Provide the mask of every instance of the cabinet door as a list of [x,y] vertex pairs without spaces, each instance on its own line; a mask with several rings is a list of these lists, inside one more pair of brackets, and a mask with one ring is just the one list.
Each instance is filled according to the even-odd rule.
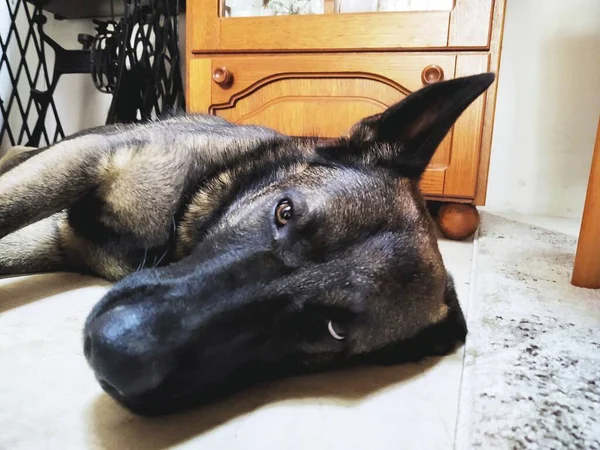
[[[187,29],[188,51],[197,54],[232,52],[310,51],[337,50],[463,48],[487,48],[489,44],[493,0],[406,0],[402,1],[382,0],[285,0],[281,1],[255,0],[189,0],[187,4]],[[294,4],[304,6],[308,3],[311,7],[294,9]],[[269,9],[269,4],[278,4],[281,8]],[[265,17],[264,13],[280,15]]]
[[[363,118],[380,112],[423,86],[425,75],[440,75],[447,79],[460,75],[485,72],[487,65],[487,55],[411,54],[362,53],[348,54],[232,56],[216,56],[212,58],[194,58],[190,61],[189,110],[193,112],[207,112],[218,115],[234,123],[268,126],[288,135],[305,136],[335,137],[345,134],[351,126]],[[476,181],[484,101],[479,99],[463,115],[439,147],[423,178],[422,190],[432,196],[448,196],[468,199],[474,197]],[[217,84],[212,77],[216,74],[229,73],[228,83]]]

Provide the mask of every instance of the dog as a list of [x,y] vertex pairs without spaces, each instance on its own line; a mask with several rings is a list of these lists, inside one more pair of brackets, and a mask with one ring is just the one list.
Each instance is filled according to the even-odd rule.
[[488,73],[436,83],[420,89],[378,115],[364,118],[340,139],[286,136],[265,127],[235,125],[215,116],[181,115],[139,125],[112,125],[84,131],[46,148],[12,152],[0,162],[0,274],[66,271],[89,273],[117,282],[91,312],[83,329],[83,352],[103,389],[132,412],[144,415],[165,414],[185,409],[262,380],[359,364],[395,364],[450,352],[464,341],[468,330],[452,282],[439,253],[434,225],[417,184],[436,149],[460,114],[494,82],[494,74]]

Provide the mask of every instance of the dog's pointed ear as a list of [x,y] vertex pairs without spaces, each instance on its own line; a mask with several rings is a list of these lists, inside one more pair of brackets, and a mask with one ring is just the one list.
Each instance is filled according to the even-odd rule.
[[376,165],[392,169],[402,176],[419,177],[424,171],[437,148],[455,122],[465,109],[491,85],[495,78],[493,72],[437,83],[418,90],[380,114],[366,118],[354,126],[348,138],[341,141],[341,145],[317,149],[319,155],[331,160],[347,163],[365,165]]

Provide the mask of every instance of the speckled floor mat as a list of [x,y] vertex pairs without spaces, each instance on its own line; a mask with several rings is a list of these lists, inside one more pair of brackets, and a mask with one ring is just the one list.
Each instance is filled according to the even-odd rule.
[[484,213],[475,251],[473,281],[468,316],[470,331],[467,343],[457,430],[456,449],[600,449],[600,291],[575,288],[569,284],[577,240],[570,236]]

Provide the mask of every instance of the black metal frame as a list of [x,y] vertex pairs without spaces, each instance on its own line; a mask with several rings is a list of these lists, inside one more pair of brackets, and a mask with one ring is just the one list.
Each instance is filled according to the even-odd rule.
[[[43,25],[47,19],[42,15],[40,8],[23,1],[3,0],[10,17],[10,24],[8,34],[4,37],[0,35],[0,48],[2,52],[0,56],[0,74],[4,70],[11,82],[12,88],[7,100],[0,97],[0,109],[3,121],[0,131],[0,143],[3,143],[6,135],[10,145],[25,144],[34,146],[39,144],[42,137],[47,145],[62,138],[64,134],[57,109],[51,94],[47,95],[56,85],[60,76],[57,63],[51,79],[45,53],[45,42],[43,38]],[[11,66],[9,47],[13,39],[19,54],[16,63],[16,70]],[[10,115],[16,107],[20,117],[21,124],[14,130],[10,123]],[[31,45],[34,50],[37,58],[34,71],[30,67],[26,57]],[[54,134],[45,127],[47,111],[50,110],[55,122]],[[24,75],[29,88],[27,92],[19,92],[18,85]],[[27,23],[26,30],[18,30],[17,21],[24,18]],[[37,118],[34,127],[29,123],[33,115]],[[26,32],[25,39],[20,35]],[[57,54],[56,62],[60,60]],[[39,89],[46,87],[44,91]]]
[[[83,45],[83,50],[65,50],[43,32],[46,18],[43,14],[43,0],[37,0],[33,6],[24,0],[4,0],[9,11],[11,23],[6,39],[0,36],[0,47],[3,53],[0,59],[0,72],[5,69],[12,84],[12,90],[6,102],[0,97],[0,108],[3,120],[0,136],[1,143],[7,135],[10,145],[24,144],[38,147],[42,140],[48,145],[65,137],[53,96],[54,91],[62,74],[90,73],[97,88],[102,92],[112,94],[113,98],[107,117],[106,123],[144,121],[184,109],[184,91],[180,65],[178,26],[179,0],[124,0],[124,15],[121,19],[95,20],[97,36],[81,35],[77,38]],[[11,40],[15,38],[19,54],[16,72],[11,66],[8,51]],[[22,39],[16,24],[18,14],[24,14],[27,22],[26,38]],[[34,46],[37,59],[33,76],[26,57],[30,45]],[[55,57],[53,72],[50,77],[46,56],[46,45],[54,51]],[[21,122],[18,132],[11,127],[10,120],[16,104]],[[18,85],[21,76],[25,76],[30,89],[27,93],[19,92]],[[47,129],[47,117],[49,110],[56,125],[53,133]],[[29,125],[33,114],[37,117],[35,126]],[[41,90],[40,83],[46,89]]]
[[92,43],[92,76],[97,87],[100,91],[114,94],[106,123],[145,121],[175,111],[184,109],[184,94],[183,81],[180,68],[180,60],[178,26],[179,0],[152,0],[146,5],[140,0],[126,0],[124,16],[120,21],[97,21],[97,34]]

